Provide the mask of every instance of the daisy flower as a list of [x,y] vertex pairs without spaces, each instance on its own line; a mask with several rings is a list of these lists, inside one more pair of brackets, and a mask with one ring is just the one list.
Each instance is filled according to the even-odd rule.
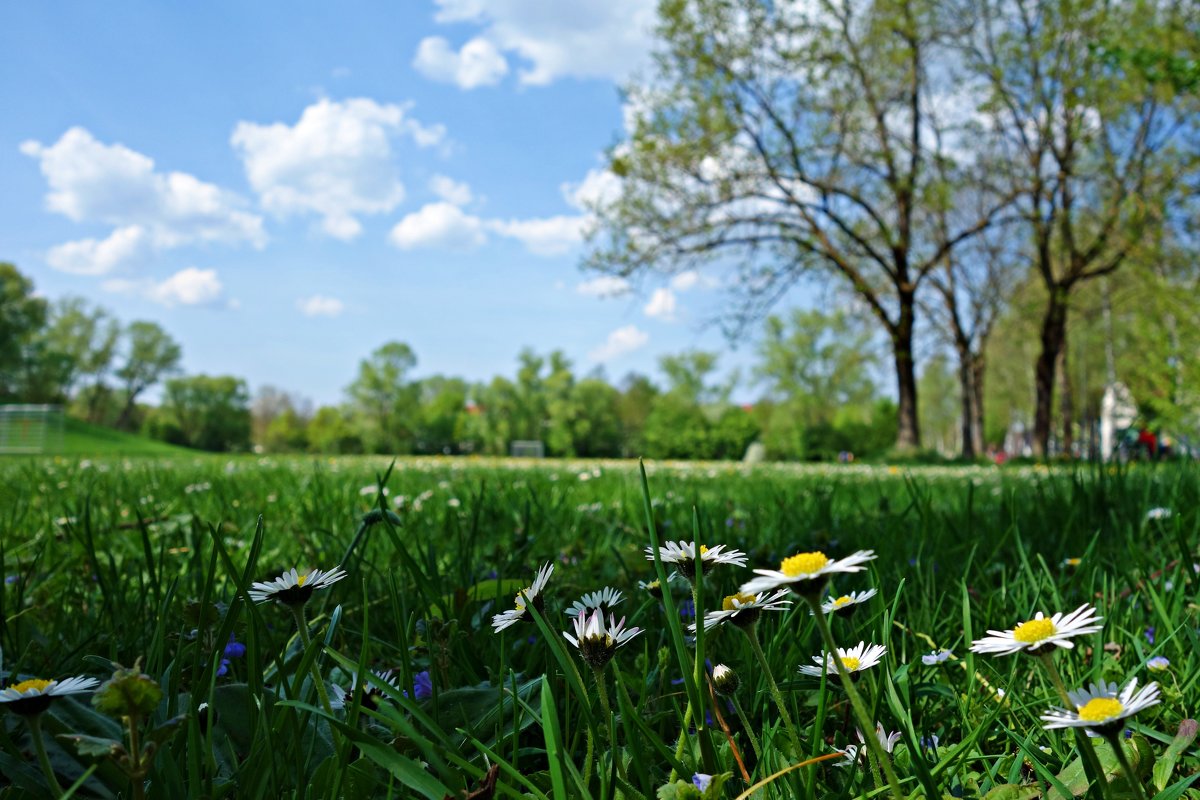
[[842,559],[831,559],[820,551],[798,553],[783,560],[779,570],[753,570],[758,576],[740,587],[741,592],[750,594],[782,588],[786,588],[803,595],[816,595],[825,584],[830,574],[862,571],[864,563],[876,558],[872,550],[862,550]]
[[740,680],[734,670],[724,664],[718,664],[713,668],[712,677],[713,687],[716,693],[725,696],[729,696],[735,694],[740,685]]
[[526,617],[526,602],[532,603],[540,612],[544,609],[544,598],[542,593],[554,570],[554,562],[547,562],[539,571],[531,585],[517,594],[514,603],[514,608],[493,616],[492,626],[495,632],[499,632],[515,624]]
[[823,613],[827,615],[836,613],[840,616],[851,616],[855,610],[855,606],[868,600],[877,594],[877,589],[870,589],[864,592],[854,592],[835,598],[830,596],[821,606]]
[[972,643],[970,650],[977,653],[1007,655],[1023,651],[1036,655],[1048,651],[1051,647],[1073,648],[1072,637],[1096,632],[1102,629],[1103,618],[1096,616],[1096,609],[1086,603],[1069,614],[1057,613],[1048,618],[1040,611],[1032,619],[1025,621],[1006,631],[988,630],[989,635]]
[[599,609],[606,612],[610,611],[624,600],[621,591],[608,587],[597,591],[584,594],[581,599],[575,601],[569,608],[567,612],[568,616],[575,617],[582,613]]
[[1071,710],[1055,707],[1041,717],[1046,729],[1076,728],[1082,727],[1103,735],[1112,735],[1122,729],[1124,720],[1160,702],[1159,689],[1154,681],[1137,691],[1137,679],[1133,678],[1120,692],[1116,683],[1090,684],[1087,689],[1069,691],[1068,696],[1075,709]]
[[638,627],[625,629],[625,617],[618,622],[613,615],[609,616],[607,626],[602,611],[596,610],[589,616],[585,613],[579,614],[574,621],[574,635],[564,631],[564,637],[578,649],[582,659],[595,668],[603,668],[614,655],[617,649],[630,641],[643,631]]
[[316,569],[301,575],[294,567],[273,581],[253,583],[249,593],[251,600],[256,603],[263,603],[271,600],[275,600],[289,606],[302,606],[306,604],[315,590],[326,588],[345,577],[347,573],[338,566],[328,571]]
[[[639,581],[638,586],[640,590],[644,591],[651,596],[658,599],[662,598],[663,592],[663,584],[657,579],[649,582]],[[667,578],[669,583],[674,573]]]
[[[662,562],[674,564],[679,573],[689,580],[694,579],[696,555],[694,543],[685,541],[673,542],[668,541],[657,551]],[[717,545],[711,548],[701,544],[700,549],[700,560],[705,563],[706,573],[710,565],[729,564],[741,567],[746,566],[747,560],[746,554],[737,550],[726,550],[724,545]],[[646,547],[645,552],[648,560],[654,561],[654,547]]]
[[1161,672],[1168,670],[1170,663],[1169,659],[1163,656],[1157,656],[1149,659],[1146,663],[1147,668],[1151,671]]
[[[331,708],[340,709],[352,704],[354,693],[361,692],[361,707],[371,710],[377,709],[381,700],[388,696],[381,688],[358,675],[353,675],[349,689],[335,684],[331,688]],[[400,690],[394,670],[387,670],[382,672],[372,671],[373,675],[382,682],[399,692]]]
[[[882,657],[886,652],[886,647],[879,645],[868,645],[864,642],[860,642],[857,646],[847,649],[837,648],[837,657],[842,670],[854,677],[859,673],[880,663]],[[838,670],[835,660],[826,651],[820,656],[814,656],[813,660],[817,666],[803,665],[798,668],[801,673],[814,676],[829,675],[836,675]]]
[[[785,611],[791,604],[791,600],[780,600],[788,594],[787,590],[780,590],[771,594],[761,593],[752,595],[740,593],[724,597],[721,609],[706,613],[703,622],[706,632],[726,622],[730,622],[741,627],[750,625],[756,622],[763,611]],[[696,622],[689,625],[689,631],[694,634],[697,630]]]
[[72,677],[62,680],[28,679],[11,685],[7,688],[0,690],[0,704],[12,711],[23,716],[31,716],[39,714],[48,709],[55,697],[63,696],[91,691],[99,685],[99,680],[89,677]]

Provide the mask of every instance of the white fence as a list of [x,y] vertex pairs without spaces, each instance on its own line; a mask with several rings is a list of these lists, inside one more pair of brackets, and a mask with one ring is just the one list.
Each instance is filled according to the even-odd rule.
[[61,450],[64,430],[64,416],[62,407],[57,405],[12,404],[14,405],[0,405],[0,454],[36,454]]

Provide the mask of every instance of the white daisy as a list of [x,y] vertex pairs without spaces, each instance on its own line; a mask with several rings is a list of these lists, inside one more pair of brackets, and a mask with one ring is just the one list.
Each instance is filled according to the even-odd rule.
[[7,688],[0,690],[0,704],[17,714],[28,716],[39,714],[48,709],[55,697],[91,691],[99,685],[99,681],[95,678],[79,676],[62,680],[28,679],[11,685]]
[[[830,596],[821,606],[823,612],[827,615],[836,613],[841,616],[849,616],[856,610],[855,606],[868,600],[877,594],[877,589],[870,589],[864,592],[854,592],[835,598]],[[810,609],[810,614],[814,613]]]
[[544,609],[544,598],[542,592],[554,570],[553,562],[547,562],[539,571],[530,586],[526,588],[516,596],[513,609],[494,615],[492,623],[494,632],[499,632],[515,624],[526,617],[526,602],[532,603],[540,612]]
[[[882,657],[886,652],[886,647],[881,645],[868,645],[864,642],[860,642],[857,646],[847,649],[837,648],[837,657],[842,669],[853,677],[859,673],[880,663]],[[825,651],[821,656],[814,656],[813,660],[817,666],[803,665],[798,668],[801,673],[818,677],[823,674],[832,675],[837,675],[837,666],[834,659]]]
[[[663,584],[657,579],[649,582],[639,581],[638,588],[655,598],[661,598],[663,594]],[[678,574],[673,572],[668,577],[668,583]]]
[[733,669],[724,664],[718,664],[713,668],[712,677],[713,687],[717,694],[728,696],[732,695],[736,692],[740,685],[740,679]]
[[1111,734],[1123,728],[1123,721],[1139,712],[1160,702],[1159,689],[1154,681],[1137,691],[1137,678],[1133,678],[1120,692],[1116,683],[1089,684],[1088,688],[1068,692],[1074,711],[1055,707],[1041,717],[1046,729],[1076,728],[1082,727],[1101,734]]
[[606,587],[597,591],[584,594],[581,599],[575,601],[568,609],[567,615],[573,618],[584,612],[593,611],[598,609],[604,611],[611,611],[614,607],[622,602],[624,598],[620,591],[610,587]]
[[625,629],[625,617],[618,622],[613,614],[609,616],[607,626],[602,612],[595,610],[590,616],[585,613],[578,615],[574,621],[574,635],[565,631],[563,636],[579,650],[581,658],[591,666],[601,668],[605,666],[619,648],[641,633],[641,629],[636,627]]
[[[694,543],[685,541],[673,542],[667,541],[658,551],[661,562],[675,565],[679,574],[690,580],[694,577],[696,556]],[[746,553],[736,550],[726,550],[724,545],[717,545],[711,548],[700,544],[700,560],[704,563],[706,573],[710,564],[729,564],[745,568],[747,561]],[[645,547],[647,560],[654,561],[654,547]]]
[[1101,631],[1103,618],[1096,616],[1096,609],[1085,603],[1070,614],[1057,613],[1048,618],[1040,611],[1031,619],[1016,625],[1013,629],[1004,631],[988,630],[989,636],[974,641],[970,647],[971,651],[985,654],[1008,655],[1022,651],[1037,654],[1053,647],[1073,648],[1072,637]]
[[301,606],[307,603],[313,592],[317,589],[326,588],[345,577],[347,573],[338,566],[328,571],[316,569],[301,575],[294,567],[273,581],[253,583],[249,593],[251,601],[261,603],[273,600],[292,606]]
[[835,573],[863,571],[865,562],[875,559],[874,551],[862,550],[842,559],[830,559],[823,553],[818,551],[798,553],[783,560],[779,570],[753,570],[759,576],[746,583],[740,588],[741,592],[750,594],[782,588],[787,588],[799,594],[814,595],[825,585],[829,575]]
[[[331,691],[330,706],[335,709],[341,709],[351,704],[356,691],[362,691],[362,698],[361,705],[365,708],[373,710],[377,708],[380,700],[387,696],[381,688],[365,679],[360,680],[361,675],[353,674],[349,688],[345,688],[335,684],[330,687]],[[400,688],[393,670],[387,670],[382,672],[372,671],[376,678],[399,692]]]
[[[704,630],[708,631],[726,622],[731,622],[740,627],[754,624],[763,611],[783,611],[792,605],[792,601],[780,599],[788,594],[787,590],[780,590],[772,594],[762,593],[752,595],[748,594],[738,594],[727,596],[723,599],[721,610],[716,610],[706,613],[704,617]],[[698,630],[695,622],[688,627],[693,635]]]

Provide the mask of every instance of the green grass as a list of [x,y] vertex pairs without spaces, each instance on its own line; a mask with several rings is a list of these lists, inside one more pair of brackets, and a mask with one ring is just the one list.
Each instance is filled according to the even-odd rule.
[[[1142,784],[1162,799],[1200,796],[1187,785],[1200,765],[1186,741],[1170,748],[1181,723],[1193,713],[1200,667],[1194,562],[1200,562],[1200,474],[1186,467],[1120,469],[804,467],[705,464],[650,466],[646,496],[635,464],[411,459],[389,471],[385,460],[189,456],[163,459],[17,460],[0,461],[0,572],[11,577],[0,595],[5,684],[32,676],[106,675],[137,660],[164,693],[139,734],[181,716],[146,772],[147,797],[460,797],[496,767],[496,797],[647,797],[694,772],[729,775],[718,795],[732,798],[803,759],[857,745],[854,716],[841,686],[796,672],[822,650],[818,628],[803,605],[764,614],[756,628],[770,673],[761,670],[746,635],[725,625],[691,643],[682,617],[694,600],[710,611],[759,568],[776,568],[788,554],[821,549],[834,558],[873,548],[869,571],[834,577],[835,594],[873,587],[879,593],[849,618],[831,617],[832,635],[842,647],[863,641],[886,645],[887,657],[855,684],[872,719],[901,734],[893,756],[904,794],[1004,798],[1071,795],[1087,788],[1074,735],[1043,729],[1038,717],[1059,701],[1035,658],[974,655],[967,646],[989,628],[1006,629],[1040,611],[1069,611],[1091,602],[1105,618],[1104,629],[1055,654],[1057,666],[1073,688],[1091,681],[1159,680],[1164,700],[1131,723]],[[57,699],[42,721],[51,761],[64,786],[92,767],[77,796],[129,797],[131,782],[111,760],[88,756],[57,733],[121,739],[121,723],[92,710],[85,696]],[[643,630],[600,672],[607,692],[561,632],[572,630],[564,611],[573,600],[607,584],[627,595],[617,611]],[[745,550],[749,568],[706,567],[694,596],[681,582],[662,602],[638,588],[657,573],[642,551],[652,542],[693,538]],[[315,593],[307,608],[313,644],[306,647],[283,606],[248,604],[245,590],[294,566],[328,568],[341,564],[349,577]],[[878,793],[871,769],[821,762],[772,779],[754,798],[846,798]],[[0,713],[0,768],[15,797],[44,797],[46,786],[20,716]],[[547,561],[555,564],[541,612],[497,635],[490,624]],[[397,689],[372,676],[370,703],[353,694],[347,708],[327,712],[312,680],[313,664],[324,683],[348,688],[353,673],[392,669]],[[734,668],[749,730],[726,701],[709,694],[705,660]],[[769,689],[768,673],[779,687],[801,747],[797,754]],[[954,651],[950,662],[927,667],[919,657],[941,647]],[[217,674],[231,635],[246,648]],[[431,695],[411,699],[418,675],[427,673]],[[1152,656],[1169,657],[1168,672],[1147,671]],[[1119,778],[1104,795],[1132,796]],[[1116,770],[1111,750],[1100,752],[1107,776]],[[690,796],[676,784],[664,796]]]
[[65,423],[61,449],[57,454],[77,456],[148,456],[169,456],[190,453],[187,449],[168,444],[137,435],[90,424],[80,420],[68,418]]

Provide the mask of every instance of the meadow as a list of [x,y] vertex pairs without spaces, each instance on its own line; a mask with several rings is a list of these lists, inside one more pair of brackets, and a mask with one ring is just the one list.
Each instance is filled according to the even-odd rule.
[[[218,457],[122,458],[0,460],[0,684],[0,797],[301,798],[713,798],[984,797],[997,799],[1197,797],[1194,708],[1200,664],[1196,603],[1200,475],[1191,467],[936,467],[647,464],[644,477],[636,462],[545,462]],[[1099,690],[1110,712],[1094,740],[1079,727],[1048,728],[1042,717],[1078,698],[1062,694],[1106,681],[1124,688],[1157,683],[1157,704]],[[1039,640],[1036,613],[1072,612],[1088,604],[1102,621]],[[792,581],[756,600],[740,590],[755,570],[775,570]],[[616,618],[567,615],[572,603],[607,587],[620,591],[598,599]],[[970,650],[993,630],[1008,644],[1038,644],[1008,655]],[[819,669],[830,643],[884,647],[845,654]],[[729,612],[693,637],[688,624],[722,609]],[[680,541],[708,546],[700,561],[680,554]],[[828,615],[809,611],[826,599],[843,601]]]

